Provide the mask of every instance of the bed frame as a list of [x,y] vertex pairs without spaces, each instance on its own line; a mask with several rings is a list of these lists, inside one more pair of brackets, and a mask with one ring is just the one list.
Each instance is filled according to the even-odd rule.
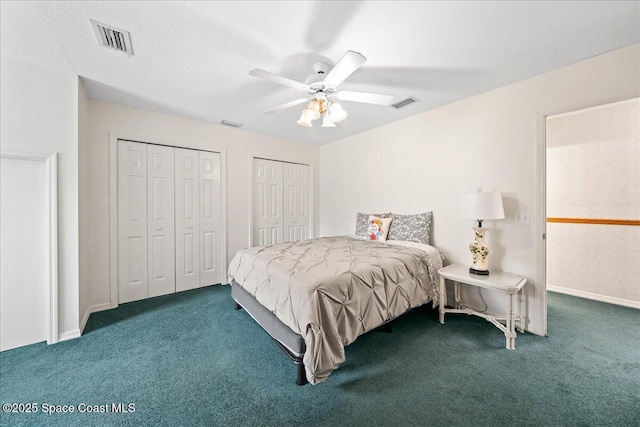
[[[232,294],[235,310],[244,309],[263,329],[293,362],[296,367],[296,384],[301,386],[308,383],[303,361],[303,357],[306,350],[306,345],[302,336],[294,332],[277,318],[274,314],[262,305],[248,292],[241,287],[233,280],[231,280]],[[391,324],[388,322],[374,330],[389,333],[392,333]]]
[[306,350],[306,345],[302,336],[294,332],[277,318],[274,314],[263,306],[248,292],[232,280],[231,283],[232,291],[231,293],[234,300],[234,307],[237,311],[243,308],[253,318],[296,365],[296,385],[304,385],[308,383],[303,362],[303,357]]

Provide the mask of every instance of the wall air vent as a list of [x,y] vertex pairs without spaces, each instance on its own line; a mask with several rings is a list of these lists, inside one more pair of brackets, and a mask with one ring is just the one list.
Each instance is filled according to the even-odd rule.
[[238,128],[244,125],[241,123],[234,122],[227,120],[222,120],[220,123],[220,124],[231,127]]
[[404,99],[393,104],[392,105],[394,108],[399,109],[407,106],[408,105],[418,102],[419,100],[413,97],[409,97]]
[[129,56],[133,55],[133,49],[132,47],[130,33],[102,23],[90,19],[91,24],[95,34],[98,44],[103,47],[127,54]]

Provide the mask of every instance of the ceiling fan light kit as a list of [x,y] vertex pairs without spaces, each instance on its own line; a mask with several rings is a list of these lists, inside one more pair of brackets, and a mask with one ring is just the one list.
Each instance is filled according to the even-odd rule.
[[319,94],[319,96],[311,101],[308,106],[304,109],[300,118],[297,123],[304,127],[313,127],[311,121],[319,119],[321,117],[323,118],[322,127],[336,127],[335,123],[338,123],[346,118],[347,114],[337,102],[333,101],[326,101],[326,94]]
[[259,69],[250,70],[249,74],[261,78],[286,86],[306,91],[310,97],[297,99],[266,111],[267,114],[273,114],[303,103],[307,100],[312,100],[303,111],[297,123],[304,127],[313,127],[312,121],[323,117],[322,127],[336,127],[335,123],[342,121],[347,117],[347,112],[333,98],[343,100],[385,106],[393,104],[393,97],[389,95],[373,94],[369,93],[348,91],[336,92],[336,87],[367,61],[362,54],[348,50],[333,68],[329,72],[329,65],[323,62],[314,63],[315,74],[311,75],[303,83]]

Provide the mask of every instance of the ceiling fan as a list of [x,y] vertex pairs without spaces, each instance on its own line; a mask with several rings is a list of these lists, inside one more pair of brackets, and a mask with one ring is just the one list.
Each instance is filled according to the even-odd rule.
[[250,75],[303,91],[307,92],[307,96],[291,101],[266,111],[267,114],[273,114],[306,102],[310,101],[297,123],[305,127],[313,127],[311,121],[323,117],[322,127],[334,127],[336,123],[346,118],[347,114],[335,100],[349,101],[386,106],[391,105],[393,97],[388,95],[349,91],[337,91],[337,86],[345,80],[365,62],[366,58],[360,53],[348,50],[333,68],[329,72],[329,65],[324,62],[315,63],[313,68],[315,73],[307,78],[304,83],[300,82],[259,69],[254,69],[249,72]]

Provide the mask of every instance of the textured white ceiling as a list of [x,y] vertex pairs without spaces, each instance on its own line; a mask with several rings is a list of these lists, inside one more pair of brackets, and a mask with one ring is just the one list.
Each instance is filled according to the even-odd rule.
[[[543,1],[521,2],[284,1],[228,2],[0,2],[1,56],[33,62],[48,67],[71,71],[81,76],[91,98],[213,123],[226,119],[244,124],[244,130],[317,144],[323,144],[570,64],[615,49],[640,42],[640,2],[575,2]],[[369,60],[341,85],[339,89],[392,94],[396,101],[412,95],[421,101],[403,109],[346,102],[342,103],[349,116],[335,128],[302,128],[296,124],[303,105],[271,116],[263,111],[302,96],[302,92],[249,76],[249,70],[259,68],[303,82],[317,60],[333,64],[348,50],[360,51]],[[88,19],[99,21],[131,32],[134,50],[133,57],[98,47]]]

